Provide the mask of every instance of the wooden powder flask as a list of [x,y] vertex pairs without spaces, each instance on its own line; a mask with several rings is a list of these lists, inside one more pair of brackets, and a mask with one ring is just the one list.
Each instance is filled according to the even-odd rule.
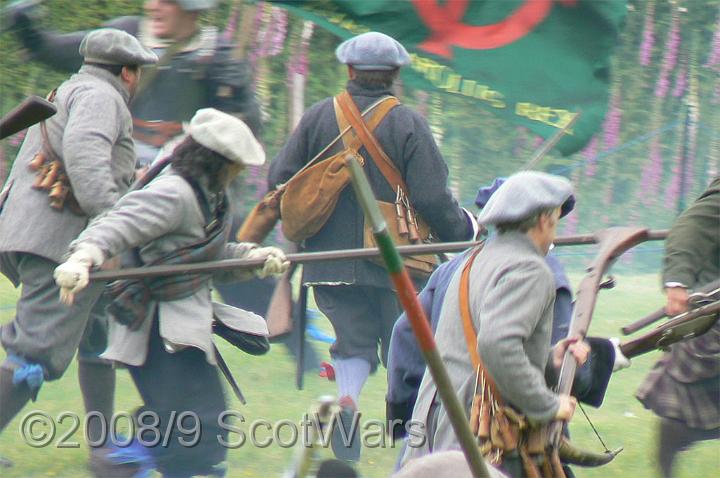
[[398,231],[399,235],[403,236],[407,236],[409,234],[406,213],[406,211],[403,200],[403,192],[399,185],[397,189],[395,204],[396,212],[396,218]]
[[61,174],[56,182],[52,186],[49,193],[50,205],[53,209],[62,210],[63,208],[69,192],[69,187],[66,185],[69,181],[65,174]]
[[29,164],[30,169],[33,171],[37,171],[41,168],[42,168],[46,161],[46,157],[44,153],[42,152],[38,152],[32,159]]
[[38,189],[49,191],[53,186],[57,180],[60,173],[61,166],[59,162],[53,160],[49,165],[49,166],[45,175],[40,182]]

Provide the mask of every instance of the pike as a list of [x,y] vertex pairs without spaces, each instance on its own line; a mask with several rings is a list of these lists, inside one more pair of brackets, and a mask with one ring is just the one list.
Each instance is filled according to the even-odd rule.
[[489,473],[470,428],[465,413],[454,390],[435,343],[432,330],[418,299],[415,288],[388,231],[386,222],[376,202],[369,183],[361,166],[354,156],[348,154],[347,159],[351,175],[353,189],[370,225],[402,307],[405,311],[433,379],[473,476],[477,478],[490,477]]
[[[231,259],[175,265],[140,267],[110,270],[104,270],[91,273],[90,280],[119,280],[144,278],[191,273],[210,273],[244,268],[248,269],[260,267],[264,264],[264,259]],[[368,258],[381,256],[381,250],[377,248],[362,248],[345,250],[287,254],[286,259],[293,264],[304,264],[325,261]],[[442,252],[459,252],[471,247],[477,246],[481,242],[473,241],[439,243],[403,246],[398,246],[398,252],[404,256],[428,254],[434,254]]]
[[[245,268],[249,269],[258,267],[263,264],[263,259],[228,259],[215,261],[202,262],[180,265],[154,266],[131,268],[102,270],[91,273],[90,280],[112,280],[146,278],[168,275],[195,273],[210,273]],[[304,264],[325,261],[372,258],[381,256],[380,248],[359,248],[353,249],[307,253],[286,254],[286,259],[293,264]],[[401,246],[396,247],[398,253],[402,256],[406,256],[460,252],[479,245],[483,241],[464,241],[460,242],[437,243]],[[596,236],[591,234],[558,236],[553,243],[558,247],[595,244],[599,241]],[[649,231],[645,241],[663,240],[667,234],[667,230]]]

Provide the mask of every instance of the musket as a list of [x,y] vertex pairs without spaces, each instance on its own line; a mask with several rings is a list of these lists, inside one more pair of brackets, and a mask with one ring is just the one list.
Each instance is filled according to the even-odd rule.
[[347,159],[354,191],[359,202],[363,209],[367,223],[371,226],[376,243],[381,251],[383,260],[400,302],[405,312],[437,389],[438,393],[472,474],[476,478],[490,477],[489,472],[472,433],[464,410],[455,392],[446,369],[438,351],[429,322],[419,301],[414,285],[392,240],[387,225],[374,197],[371,187],[360,164],[354,155],[348,155]]
[[[599,290],[604,287],[603,276],[619,256],[629,249],[648,239],[648,230],[643,228],[619,227],[607,229],[597,232],[595,236],[600,248],[595,258],[587,269],[587,273],[580,283],[576,296],[576,300],[568,334],[569,338],[585,339],[591,322]],[[563,358],[556,391],[560,395],[570,395],[575,376],[577,365],[575,358],[570,352],[566,351]],[[549,444],[551,453],[559,452],[563,444],[562,437],[563,421],[554,421],[549,428]],[[614,451],[606,450],[605,454],[601,455],[605,459],[597,460],[592,460],[592,466],[599,466],[611,462],[621,449]],[[569,444],[567,441],[564,445],[566,450]],[[576,454],[582,457],[582,452]]]
[[0,140],[5,138],[48,118],[54,115],[57,110],[56,106],[52,103],[38,96],[30,96],[24,100],[17,106],[0,118]]
[[637,338],[621,344],[619,347],[625,357],[629,359],[657,349],[665,350],[672,344],[704,335],[717,321],[720,316],[720,299],[713,302],[703,305],[676,316],[647,333]]
[[[629,335],[663,318],[667,316],[664,306],[654,312],[620,329],[624,335]],[[698,292],[701,294],[706,294],[716,289],[720,288],[720,278],[701,287]],[[690,297],[691,297],[696,294],[691,294]]]

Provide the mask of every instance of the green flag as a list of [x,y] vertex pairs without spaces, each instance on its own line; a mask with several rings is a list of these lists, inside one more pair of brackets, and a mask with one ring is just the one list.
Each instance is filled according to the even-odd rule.
[[546,138],[567,124],[576,112],[582,112],[579,121],[556,147],[564,154],[570,154],[582,148],[600,127],[605,115],[609,91],[609,58],[626,13],[626,0],[284,0],[274,0],[285,8],[331,31],[345,39],[367,31],[377,31],[390,35],[402,43],[412,55],[412,64],[404,73],[404,81],[412,86],[437,88],[451,94],[471,98],[517,124],[525,126]]

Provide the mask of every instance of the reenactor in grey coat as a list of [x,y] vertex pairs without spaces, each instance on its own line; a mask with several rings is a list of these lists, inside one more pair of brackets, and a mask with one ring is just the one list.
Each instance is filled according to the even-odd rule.
[[[108,310],[111,315],[109,345],[102,357],[126,365],[144,402],[138,418],[143,424],[142,412],[155,423],[157,432],[163,434],[166,446],[153,446],[146,437],[136,435],[131,448],[112,450],[106,455],[103,477],[118,469],[125,469],[133,477],[151,462],[165,477],[186,477],[200,475],[222,476],[219,466],[226,457],[228,427],[221,424],[223,411],[227,408],[216,364],[217,357],[212,339],[214,316],[229,326],[248,317],[249,313],[211,300],[211,286],[207,276],[169,277],[169,283],[158,281],[127,281],[118,289]],[[159,264],[185,256],[189,261],[233,258],[264,259],[264,265],[254,271],[238,270],[214,275],[215,280],[244,280],[256,275],[282,274],[289,265],[280,249],[253,244],[228,242],[229,224],[226,195],[227,185],[244,167],[263,164],[265,153],[247,126],[234,116],[209,108],[198,111],[189,124],[189,137],[174,150],[171,166],[141,188],[130,191],[107,213],[90,224],[70,246],[68,259],[56,269],[55,276],[67,303],[87,288],[90,268],[100,266],[112,257],[127,252],[138,262],[134,265]],[[190,426],[198,429],[195,444],[187,446],[193,437],[178,441]],[[137,301],[124,294],[132,288],[138,291]],[[187,416],[180,425],[182,412]]]
[[[495,226],[499,234],[490,239],[474,260],[470,270],[469,302],[472,321],[477,334],[477,350],[489,375],[493,378],[503,399],[535,424],[555,420],[569,420],[574,412],[576,401],[573,397],[555,394],[547,387],[544,373],[550,354],[553,311],[555,296],[554,277],[544,258],[554,239],[559,218],[573,208],[567,201],[572,193],[571,185],[565,178],[534,172],[523,172],[511,176],[490,199],[478,218],[479,224]],[[469,416],[475,388],[476,375],[468,350],[459,305],[460,283],[463,267],[459,267],[453,277],[446,293],[435,337],[438,348],[453,385]],[[459,446],[445,409],[438,399],[436,385],[427,370],[421,384],[412,418],[424,426],[425,439],[421,444],[410,439],[402,462],[436,451],[455,449]],[[553,348],[552,364],[557,368],[566,349],[571,350],[580,363],[585,361],[589,348],[585,342],[576,343],[565,338]],[[504,460],[504,471],[515,477],[510,460]]]
[[157,56],[125,32],[113,29],[102,29],[89,32],[78,49],[86,61],[78,72],[58,87],[54,99],[58,112],[52,118],[30,129],[20,150],[0,196],[0,270],[14,285],[22,288],[14,320],[0,328],[0,340],[8,356],[0,367],[0,431],[4,428],[29,399],[35,398],[43,381],[60,379],[77,350],[92,307],[102,292],[102,284],[97,284],[80,294],[72,307],[68,308],[60,302],[52,273],[65,254],[70,243],[84,228],[90,219],[109,209],[127,190],[134,178],[135,164],[131,118],[127,105],[139,82],[139,66],[157,62]]

